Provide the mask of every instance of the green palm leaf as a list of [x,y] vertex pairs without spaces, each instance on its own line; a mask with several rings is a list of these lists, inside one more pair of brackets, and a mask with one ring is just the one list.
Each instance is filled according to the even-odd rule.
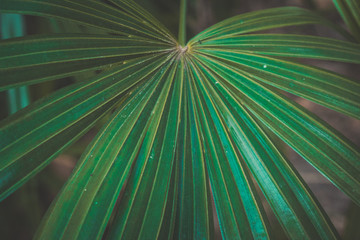
[[[357,37],[310,11],[297,8],[281,8],[264,10],[240,15],[221,22],[205,30],[193,38],[185,46],[185,0],[182,4],[179,44],[164,26],[140,6],[128,0],[99,1],[91,0],[5,0],[0,2],[0,11],[56,18],[104,30],[104,34],[63,34],[30,36],[0,42],[0,90],[52,80],[96,69],[101,70],[95,77],[70,85],[10,116],[0,123],[0,199],[5,198],[48,164],[64,149],[107,115],[104,125],[82,155],[71,176],[46,214],[36,235],[40,239],[209,239],[215,237],[213,218],[218,218],[222,237],[226,239],[268,239],[274,237],[261,196],[263,195],[288,236],[293,239],[335,239],[340,238],[325,212],[299,174],[273,139],[273,133],[296,151],[356,203],[360,205],[360,154],[357,147],[325,122],[284,95],[282,91],[289,92],[360,120],[360,84],[353,80],[333,72],[296,62],[295,58],[308,58],[360,64],[360,44],[322,37],[287,34],[261,34],[255,32],[281,27],[308,24],[322,24],[338,31],[350,40]],[[213,214],[212,201],[217,213]]]
[[88,70],[109,68],[121,64],[125,61],[136,57],[169,51],[172,46],[166,44],[142,39],[97,35],[69,34],[58,34],[54,35],[19,38],[15,40],[7,41],[3,41],[0,46],[0,73],[4,79],[0,85],[1,90],[10,88],[19,85],[26,85],[56,79],[60,77],[70,76],[80,72]]
[[[125,64],[114,70],[103,74],[86,83],[80,83],[60,91],[48,98],[38,102],[18,112],[1,123],[0,150],[2,158],[0,169],[0,174],[3,180],[1,183],[1,198],[5,197],[14,190],[13,187],[19,187],[19,177],[22,182],[39,170],[44,163],[48,163],[63,146],[52,143],[59,137],[62,141],[71,140],[72,138],[64,139],[61,133],[68,128],[75,124],[80,120],[110,101],[114,101],[117,97],[124,93],[137,83],[145,78],[155,70],[159,63],[163,62],[165,59],[161,58],[149,65],[145,63],[155,58],[149,58],[144,61],[138,60]],[[123,81],[113,81],[119,78]],[[22,151],[17,148],[21,145]],[[27,167],[23,168],[26,163]],[[78,129],[83,133],[82,129]]]
[[[269,140],[265,133],[259,127],[244,108],[223,89],[223,100],[214,92],[211,94],[203,94],[206,96],[213,96],[218,103],[218,107],[220,112],[219,117],[227,126],[231,126],[229,139],[232,138],[247,164],[268,198],[268,200],[273,206],[280,219],[288,222],[283,222],[291,237],[301,236],[305,239],[307,234],[304,230],[313,233],[315,224],[324,224],[323,226],[317,225],[318,235],[311,233],[315,237],[334,238],[334,233],[330,226],[325,223],[326,217],[321,213],[321,209],[313,203],[313,199],[308,190],[304,187],[301,179],[291,168],[284,158]],[[304,229],[293,224],[299,224],[299,222],[306,219],[305,215],[308,215],[313,226],[306,226],[306,222],[302,223]],[[213,75],[208,75],[210,81],[215,86],[219,86],[219,83]],[[298,220],[292,221],[288,214],[293,214],[295,219],[299,214]],[[214,91],[213,87],[208,84],[207,89]],[[248,213],[248,216],[254,216],[254,214]],[[246,192],[241,191],[241,196]],[[297,196],[292,198],[292,193]],[[298,202],[300,198],[304,202]],[[209,73],[204,73],[204,77]],[[287,197],[282,199],[282,195]],[[250,237],[243,236],[245,239]],[[262,232],[257,230],[256,233]],[[255,235],[254,238],[259,238]]]
[[359,44],[327,38],[302,35],[282,34],[249,34],[236,36],[212,38],[194,43],[194,47],[198,49],[225,50],[233,52],[244,52],[274,56],[309,58],[348,62],[360,64],[360,52]]
[[71,20],[86,25],[103,29],[107,31],[124,35],[129,35],[136,37],[146,37],[167,42],[171,42],[175,39],[169,39],[169,35],[159,31],[155,31],[151,25],[145,24],[139,18],[132,16],[137,13],[132,9],[127,9],[129,12],[116,8],[110,7],[110,6],[99,1],[75,0],[76,1],[62,0],[13,0],[5,0],[0,3],[1,12],[8,12],[19,11],[19,6],[21,6],[21,13],[35,15],[39,16],[54,17],[61,19]]
[[241,72],[245,72],[260,81],[300,96],[358,119],[360,115],[360,104],[358,100],[360,97],[360,84],[354,81],[325,70],[320,69],[298,64],[290,61],[284,61],[245,52],[228,52],[223,50],[217,51],[210,51],[204,50],[200,53],[217,57],[223,61],[216,61],[215,65],[222,62],[231,66],[235,66]]

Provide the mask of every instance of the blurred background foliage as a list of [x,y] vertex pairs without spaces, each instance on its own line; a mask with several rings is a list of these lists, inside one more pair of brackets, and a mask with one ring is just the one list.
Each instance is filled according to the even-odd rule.
[[[99,129],[95,126],[91,131],[70,147],[39,174],[0,204],[0,231],[2,239],[31,239],[44,213],[70,174],[82,152]],[[188,36],[193,36],[215,23],[224,19],[238,14],[261,9],[286,6],[298,6],[316,11],[333,22],[344,25],[331,0],[210,0],[188,0]],[[357,225],[360,221],[360,208],[350,202],[349,198],[331,184],[293,151],[289,147],[288,154],[290,159],[301,174],[319,200],[344,239],[360,239],[360,229]],[[94,32],[94,30],[70,22],[50,20],[38,17],[28,16],[18,16],[17,25],[12,25],[3,14],[0,19],[1,38],[17,37],[23,35],[64,32]],[[360,122],[298,97],[290,96],[296,101],[318,115],[341,132],[360,147]],[[137,2],[154,15],[162,22],[175,34],[178,28],[179,4],[181,0],[137,0]],[[18,90],[12,95],[27,98],[18,107],[24,107],[28,100],[32,102],[76,81],[84,81],[94,73],[86,73],[75,76],[30,86],[28,89]],[[336,71],[359,81],[360,71],[357,65],[319,61],[311,61],[310,64],[317,65],[327,69]],[[295,28],[278,29],[278,33],[285,32],[309,34],[338,38],[339,36],[327,29],[315,26],[302,26]],[[14,111],[10,104],[15,100],[9,100],[9,92],[0,92],[0,121]],[[277,239],[287,239],[275,219],[273,223],[276,230]]]

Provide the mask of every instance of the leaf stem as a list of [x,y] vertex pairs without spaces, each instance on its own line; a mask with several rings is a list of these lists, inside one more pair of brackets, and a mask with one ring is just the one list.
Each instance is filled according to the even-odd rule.
[[180,12],[179,27],[179,31],[178,40],[180,45],[183,46],[185,45],[186,37],[186,5],[186,0],[181,0],[180,7]]

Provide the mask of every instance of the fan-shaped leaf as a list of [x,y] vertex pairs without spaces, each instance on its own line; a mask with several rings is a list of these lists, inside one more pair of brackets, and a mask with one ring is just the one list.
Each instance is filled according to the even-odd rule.
[[[27,107],[0,123],[0,199],[4,198],[50,162],[58,153],[84,133],[110,111],[115,110],[80,159],[72,175],[47,213],[36,237],[43,239],[196,239],[214,239],[212,203],[213,198],[222,236],[226,239],[268,239],[273,235],[259,194],[263,194],[288,236],[293,239],[337,239],[338,235],[328,218],[300,176],[273,141],[274,133],[295,150],[360,205],[360,154],[354,145],[316,116],[281,94],[278,89],[292,93],[356,118],[360,116],[360,84],[330,71],[297,63],[289,58],[309,58],[356,63],[360,63],[360,44],[312,36],[275,34],[245,34],[282,27],[309,24],[321,24],[336,30],[349,39],[354,40],[345,30],[310,11],[293,7],[264,10],[240,15],[221,22],[200,33],[185,46],[185,0],[182,5],[179,44],[163,25],[141,7],[130,0],[1,0],[0,11],[55,18],[96,29],[98,34],[65,34],[34,36],[5,41],[0,44],[0,90],[51,80],[95,69],[103,70],[96,77],[67,87]],[[358,6],[353,0],[347,0],[346,10],[341,6],[344,18],[353,34],[358,16],[353,16]]]

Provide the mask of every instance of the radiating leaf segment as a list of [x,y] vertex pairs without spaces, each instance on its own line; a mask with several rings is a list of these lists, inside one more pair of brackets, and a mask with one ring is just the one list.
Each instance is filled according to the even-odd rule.
[[[0,11],[35,15],[73,21],[93,29],[101,29],[105,33],[43,35],[26,37],[0,42],[0,89],[5,90],[17,86],[38,83],[97,69],[101,72],[94,78],[78,82],[34,103],[0,123],[0,179],[1,199],[5,198],[44,167],[64,149],[106,116],[107,122],[83,154],[71,176],[48,211],[36,235],[40,239],[210,239],[214,237],[213,218],[218,218],[222,237],[226,239],[270,239],[273,234],[261,200],[262,193],[290,239],[335,239],[339,236],[325,213],[303,180],[274,141],[271,132],[290,146],[359,205],[360,195],[360,156],[358,148],[322,120],[281,93],[286,91],[358,119],[360,118],[360,84],[333,72],[298,63],[293,58],[325,59],[360,64],[360,47],[358,43],[313,36],[282,34],[260,34],[256,31],[303,24],[320,24],[337,29],[348,38],[354,39],[350,34],[310,11],[291,7],[264,10],[240,15],[221,22],[205,30],[186,43],[186,1],[181,0],[178,42],[167,29],[146,11],[130,0],[111,0],[106,2],[86,0],[2,0],[0,4]],[[212,202],[217,212],[213,217]]]

